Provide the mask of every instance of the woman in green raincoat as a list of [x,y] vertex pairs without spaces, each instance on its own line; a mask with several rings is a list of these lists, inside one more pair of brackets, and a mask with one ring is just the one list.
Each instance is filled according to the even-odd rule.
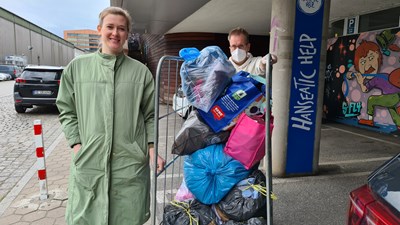
[[[149,208],[150,200],[150,174],[149,157],[152,163],[155,152],[152,144],[154,140],[154,81],[152,75],[146,66],[135,60],[123,54],[123,45],[127,39],[131,26],[131,16],[124,10],[117,7],[108,7],[99,14],[100,21],[97,28],[101,37],[101,49],[94,53],[84,55],[72,60],[64,70],[57,99],[57,103],[60,113],[60,121],[69,144],[73,149],[68,192],[69,194],[66,216],[67,224],[103,225],[137,225],[145,223],[150,215]],[[157,162],[157,169],[162,171],[165,161],[159,156]]]

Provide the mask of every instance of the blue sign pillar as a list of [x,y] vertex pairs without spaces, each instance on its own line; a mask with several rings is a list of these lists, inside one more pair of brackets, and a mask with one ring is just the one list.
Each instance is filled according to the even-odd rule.
[[297,174],[309,174],[313,172],[313,161],[314,153],[315,133],[316,115],[318,95],[318,84],[319,76],[324,74],[319,74],[322,35],[324,11],[324,0],[297,0],[295,21],[293,50],[292,67],[292,77],[290,91],[289,116],[288,139],[286,162],[286,175]]

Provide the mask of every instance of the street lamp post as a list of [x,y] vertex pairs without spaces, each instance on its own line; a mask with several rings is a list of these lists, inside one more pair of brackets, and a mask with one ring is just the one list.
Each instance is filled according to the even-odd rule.
[[29,58],[30,64],[33,64],[33,55],[32,54],[33,46],[30,46],[29,44],[28,49],[30,52],[30,60]]

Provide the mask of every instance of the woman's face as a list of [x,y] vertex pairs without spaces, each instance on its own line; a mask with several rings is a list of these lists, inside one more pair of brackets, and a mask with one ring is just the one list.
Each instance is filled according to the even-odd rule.
[[109,14],[104,17],[102,25],[98,25],[97,28],[98,31],[101,36],[102,48],[102,53],[116,55],[123,51],[123,46],[128,36],[128,31],[126,18],[120,15]]

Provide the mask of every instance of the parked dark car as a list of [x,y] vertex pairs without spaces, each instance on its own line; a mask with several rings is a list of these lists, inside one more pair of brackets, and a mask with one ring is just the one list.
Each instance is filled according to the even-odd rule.
[[13,80],[17,78],[20,72],[20,68],[18,66],[9,64],[3,64],[5,65],[0,65],[0,73],[6,73],[10,75],[11,75],[11,76]]
[[61,76],[63,69],[62,67],[44,66],[26,66],[20,77],[16,79],[14,87],[14,96],[15,110],[19,113],[24,113],[27,108],[31,108],[35,105],[55,105],[56,100],[59,88]]
[[348,219],[348,225],[367,225],[371,224],[382,225],[400,225],[400,153],[375,170],[368,178],[368,183],[354,190],[350,193],[350,205]]

